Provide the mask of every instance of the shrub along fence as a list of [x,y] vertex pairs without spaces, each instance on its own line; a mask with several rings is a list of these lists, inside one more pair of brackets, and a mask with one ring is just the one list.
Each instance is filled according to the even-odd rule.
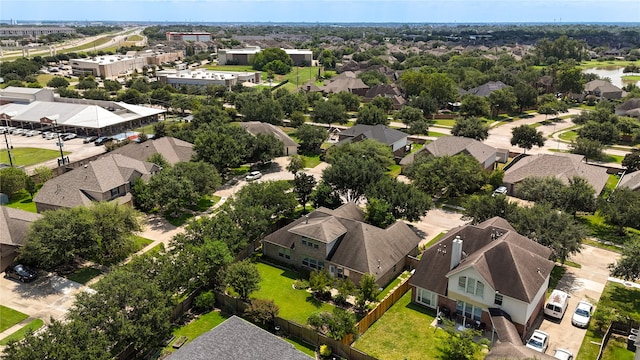
[[363,334],[373,323],[383,316],[386,311],[396,302],[405,295],[409,288],[409,281],[410,277],[408,277],[397,287],[392,291],[373,309],[367,313],[367,315],[360,320],[357,325],[358,330],[359,334]]

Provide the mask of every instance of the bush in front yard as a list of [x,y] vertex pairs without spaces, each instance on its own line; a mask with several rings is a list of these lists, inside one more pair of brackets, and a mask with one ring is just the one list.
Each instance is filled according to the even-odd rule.
[[194,304],[195,310],[201,313],[207,312],[213,310],[215,306],[215,296],[212,291],[208,291],[200,294],[195,298],[195,302]]

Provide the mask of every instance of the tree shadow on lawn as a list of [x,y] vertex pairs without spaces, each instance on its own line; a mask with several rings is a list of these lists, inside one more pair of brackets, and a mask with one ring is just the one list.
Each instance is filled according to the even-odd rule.
[[319,308],[323,305],[323,301],[320,300],[311,294],[309,294],[305,300],[308,303],[312,304],[314,307]]
[[419,305],[409,302],[405,307],[410,310],[418,312],[424,315],[430,316],[430,317],[434,318],[436,317],[436,313],[433,309],[429,309]]

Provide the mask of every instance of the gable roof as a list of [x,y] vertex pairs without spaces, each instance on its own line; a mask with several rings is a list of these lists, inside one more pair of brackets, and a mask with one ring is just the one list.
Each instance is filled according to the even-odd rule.
[[[554,263],[548,259],[551,254],[551,250],[517,233],[503,218],[493,218],[477,225],[467,225],[449,233],[443,238],[424,252],[415,272],[410,281],[411,285],[417,286],[443,295],[447,294],[448,277],[468,268],[474,268],[493,289],[507,296],[529,303],[533,300],[536,294],[543,285],[553,269]],[[463,241],[462,251],[468,255],[454,268],[450,270],[452,242],[458,235]]]
[[615,86],[608,81],[599,79],[585,83],[584,88],[585,92],[594,92],[599,91],[601,94],[622,92],[622,89]]
[[412,163],[418,154],[424,155],[424,154],[436,156],[453,156],[462,153],[472,156],[482,164],[491,159],[495,160],[497,149],[474,139],[464,137],[452,136],[444,136],[446,137],[441,137],[426,145],[417,152],[410,154],[401,160],[400,165],[407,165]]
[[625,174],[623,178],[620,182],[619,187],[626,187],[632,190],[636,190],[640,189],[640,171],[635,171],[635,172],[627,174]]
[[631,98],[623,103],[617,107],[616,106],[616,110],[621,111],[626,111],[634,109],[640,108],[640,98]]
[[345,74],[345,77],[337,78],[329,83],[321,87],[322,91],[326,93],[337,93],[345,91],[350,93],[352,90],[363,89],[367,89],[369,88],[361,79],[357,78],[347,77]]
[[11,208],[4,206],[0,206],[0,244],[19,246],[23,245],[31,223],[36,220],[42,217],[40,214],[29,212],[23,210]]
[[366,99],[372,99],[377,96],[390,97],[401,96],[402,94],[399,88],[394,84],[378,84],[370,88],[366,93],[364,97]]
[[503,178],[503,182],[511,184],[515,184],[523,180],[528,177],[547,177],[552,176],[561,180],[564,184],[568,184],[570,179],[576,176],[584,177],[599,195],[608,180],[607,168],[587,164],[583,162],[584,156],[573,154],[539,154],[524,157],[512,165],[506,170]]
[[[391,145],[400,140],[408,136],[406,133],[380,124],[376,125],[368,125],[358,124],[348,129],[344,130],[339,133],[339,137],[345,137],[354,138],[359,136],[363,136],[368,139],[373,139],[387,145]],[[350,142],[350,139],[346,139],[341,141],[342,142],[346,140]]]
[[193,152],[193,144],[187,142],[173,137],[164,137],[156,139],[150,139],[141,143],[132,142],[128,144],[113,150],[109,154],[119,154],[141,161],[146,161],[152,155],[156,153],[161,154],[168,163],[173,165],[179,162],[187,162],[191,160]]
[[420,240],[410,228],[402,221],[398,221],[384,230],[363,222],[363,213],[353,202],[348,202],[336,210],[332,210],[322,207],[265,237],[263,241],[291,249],[297,239],[303,236],[327,243],[337,239],[337,243],[326,259],[334,263],[362,273],[371,273],[377,276],[384,274],[415,248]]
[[199,336],[176,351],[167,358],[171,360],[198,360],[221,359],[264,360],[278,360],[282,359],[297,360],[309,360],[310,357],[294,348],[292,344],[234,315],[211,330]]
[[239,125],[246,130],[250,134],[255,136],[260,133],[273,135],[276,139],[281,140],[285,147],[294,146],[298,147],[298,144],[291,138],[280,128],[271,124],[255,121],[249,122],[240,122]]
[[495,82],[488,82],[484,84],[474,88],[472,88],[466,91],[466,94],[471,94],[479,96],[485,97],[489,96],[491,92],[505,88],[509,86],[500,81]]
[[81,205],[88,205],[95,199],[93,195],[102,194],[112,189],[126,184],[132,179],[134,174],[146,180],[159,169],[157,165],[127,157],[119,154],[111,154],[91,162],[83,167],[77,168],[47,181],[33,199],[34,202],[62,207],[73,207]]

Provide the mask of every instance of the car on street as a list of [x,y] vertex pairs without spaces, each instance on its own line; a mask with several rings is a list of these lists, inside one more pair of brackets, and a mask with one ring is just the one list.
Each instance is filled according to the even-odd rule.
[[569,351],[565,349],[557,348],[559,349],[556,349],[553,356],[557,359],[562,360],[573,360],[574,358],[573,354]]
[[89,136],[83,139],[83,143],[86,144],[93,142],[99,137],[96,136]]
[[77,134],[73,133],[66,133],[68,134],[64,134],[64,135],[61,139],[65,141],[73,139],[77,137]]
[[50,132],[46,134],[45,139],[50,140],[57,138],[57,134],[53,132]]
[[260,171],[253,171],[251,172],[245,176],[245,180],[247,181],[251,181],[259,179],[263,176],[262,175]]
[[94,145],[97,146],[103,145],[107,142],[113,140],[109,137],[103,137],[105,136],[97,138],[94,142]]
[[586,301],[580,301],[577,306],[572,316],[572,324],[577,327],[583,328],[587,327],[590,321],[591,317],[593,313],[593,308],[594,308],[592,304]]
[[7,267],[5,271],[5,278],[15,279],[21,282],[29,282],[34,280],[38,277],[35,271],[21,264],[17,264]]
[[542,353],[545,353],[548,347],[549,343],[549,334],[543,331],[539,330],[535,330],[527,342],[525,346]]
[[34,136],[40,133],[40,131],[36,130],[30,130],[25,133],[25,136],[30,137]]

